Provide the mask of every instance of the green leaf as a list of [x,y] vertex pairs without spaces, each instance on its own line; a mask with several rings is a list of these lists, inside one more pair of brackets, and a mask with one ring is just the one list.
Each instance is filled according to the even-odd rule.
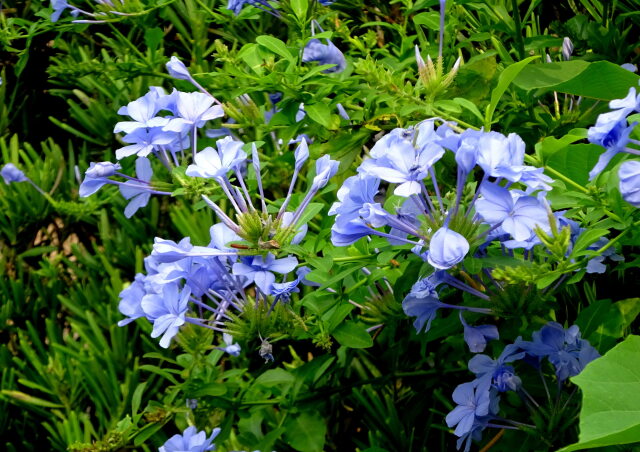
[[155,28],[150,28],[146,30],[144,36],[144,40],[146,45],[151,51],[155,51],[162,40],[164,35],[163,30],[157,27],[153,27]]
[[305,110],[310,118],[321,125],[328,129],[332,127],[331,115],[331,111],[327,105],[323,103],[317,103],[315,104],[305,104]]
[[332,334],[337,341],[342,345],[351,348],[367,348],[373,346],[373,340],[363,325],[353,321],[348,321],[336,327]]
[[439,13],[434,11],[424,12],[417,14],[413,18],[413,20],[416,25],[422,25],[431,30],[439,30],[440,26],[439,17]]
[[547,165],[556,170],[575,182],[581,185],[585,185],[588,181],[588,174],[597,162],[600,155],[605,150],[601,146],[593,144],[577,144],[570,145],[554,153],[548,160]]
[[614,99],[623,98],[628,94],[630,86],[638,86],[639,76],[627,70],[622,68],[618,65],[607,61],[598,61],[590,64],[588,68],[569,81],[550,87],[555,91],[563,93],[609,101]]
[[20,391],[10,390],[2,390],[1,394],[12,398],[19,401],[29,404],[43,407],[48,408],[64,408],[64,405],[51,402],[47,400],[36,397],[30,395]]
[[191,394],[191,398],[199,398],[205,396],[209,396],[218,397],[226,394],[227,390],[225,384],[213,382],[201,387],[192,393]]
[[326,429],[326,425],[322,416],[316,413],[304,412],[297,417],[286,423],[287,427],[285,437],[288,445],[302,452],[321,452],[324,448]]
[[615,345],[616,341],[624,335],[625,331],[640,313],[640,298],[632,298],[613,303],[609,300],[597,300],[581,311],[575,323],[579,326],[583,338],[587,339],[591,344],[602,353],[606,352]]
[[570,379],[583,391],[583,399],[580,417],[580,428],[579,441],[560,450],[557,452],[567,452],[606,446],[632,443],[640,441],[640,336],[631,335],[600,358],[593,361],[578,375]]
[[546,164],[548,158],[558,151],[579,140],[586,138],[586,129],[575,129],[558,139],[554,137],[547,137],[543,139],[535,145],[535,150],[536,154],[542,162],[544,164]]
[[132,416],[135,417],[138,412],[140,406],[143,393],[144,390],[146,386],[146,382],[143,382],[138,385],[135,390],[132,397]]
[[276,386],[282,384],[288,384],[292,383],[295,379],[294,375],[281,368],[277,368],[275,369],[271,369],[266,371],[262,374],[255,380],[255,384],[258,384],[267,387],[271,387]]
[[588,229],[580,234],[575,243],[571,254],[573,258],[582,255],[581,251],[585,250],[591,245],[609,233],[609,229]]
[[485,129],[490,131],[492,122],[493,114],[498,103],[502,96],[516,76],[523,70],[525,66],[535,59],[539,58],[539,56],[532,56],[521,61],[510,65],[502,71],[498,79],[498,84],[492,91],[490,104],[487,106],[485,116]]
[[291,7],[294,13],[300,20],[304,20],[307,16],[308,4],[308,0],[291,0]]
[[545,63],[528,66],[521,71],[513,81],[515,85],[527,91],[542,88],[548,88],[570,80],[578,75],[589,67],[590,63],[582,60],[572,60],[572,61]]
[[261,45],[265,47],[274,53],[279,55],[290,61],[294,61],[296,59],[287,48],[285,43],[279,39],[272,36],[265,35],[261,35],[256,38],[256,42]]
[[323,203],[310,203],[304,211],[300,218],[300,219],[297,223],[298,227],[308,223],[310,221],[323,209],[324,205]]

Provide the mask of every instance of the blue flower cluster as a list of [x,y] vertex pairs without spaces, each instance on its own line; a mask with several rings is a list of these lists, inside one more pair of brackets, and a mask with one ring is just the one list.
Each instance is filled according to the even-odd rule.
[[[591,180],[595,179],[607,166],[614,156],[622,152],[634,155],[640,155],[640,142],[630,137],[638,122],[634,121],[630,124],[628,119],[631,114],[640,112],[640,94],[636,94],[636,87],[631,87],[626,98],[613,100],[608,104],[612,111],[599,115],[595,125],[588,130],[588,138],[591,143],[597,144],[605,148],[605,152],[600,156],[597,163],[589,174]],[[635,207],[640,207],[640,161],[630,160],[622,163],[618,171],[620,191],[624,200]]]
[[[530,250],[541,242],[535,230],[550,231],[550,209],[545,196],[552,180],[542,173],[542,169],[524,165],[525,144],[517,134],[506,136],[499,133],[468,130],[458,133],[455,127],[445,122],[437,128],[435,118],[406,129],[395,129],[380,139],[370,151],[370,157],[359,166],[357,175],[347,179],[337,194],[339,201],[332,206],[330,214],[337,215],[332,230],[332,242],[338,246],[346,246],[364,237],[373,236],[385,237],[391,245],[410,244],[413,252],[435,269],[433,274],[417,282],[402,304],[407,315],[417,316],[416,330],[428,329],[438,309],[445,307],[487,313],[488,309],[447,305],[439,301],[436,287],[443,283],[464,290],[486,300],[486,294],[449,274],[469,256],[482,257],[490,243],[495,242],[510,253],[515,249]],[[448,151],[453,153],[457,166],[455,192],[442,194],[437,179],[435,166]],[[383,206],[379,194],[382,181],[393,185],[394,198]],[[469,180],[476,167],[482,172],[478,190],[473,190],[475,182]],[[426,187],[428,179],[432,188]]]
[[[634,149],[629,147],[629,143],[640,147],[640,142],[630,138],[631,133],[638,123],[636,122],[629,124],[628,119],[629,115],[635,112],[640,112],[640,95],[636,95],[636,90],[633,86],[626,97],[622,99],[613,100],[608,104],[612,111],[599,115],[595,125],[588,130],[588,138],[591,143],[604,147],[606,151],[600,156],[597,163],[589,174],[590,180],[592,180],[605,169],[614,156],[622,152],[628,153],[636,155],[640,155],[640,149]],[[630,188],[627,181],[621,185],[621,191],[625,194]],[[635,189],[640,188],[636,184]],[[626,171],[630,171],[628,166]]]
[[[148,94],[120,109],[119,114],[128,115],[132,120],[117,123],[114,131],[125,133],[123,141],[130,144],[116,151],[118,160],[136,155],[136,178],[123,174],[119,163],[103,162],[91,164],[80,187],[80,196],[89,196],[106,184],[118,185],[123,196],[130,201],[124,212],[127,217],[146,204],[152,194],[173,194],[159,190],[151,183],[152,171],[149,156],[153,155],[169,170],[181,165],[187,158],[183,150],[191,148],[193,158],[185,171],[186,176],[211,180],[220,188],[236,213],[229,215],[206,195],[202,196],[207,205],[214,210],[221,222],[210,228],[211,242],[206,246],[193,246],[188,236],[177,243],[156,237],[151,255],[145,259],[146,274],[138,274],[132,284],[121,292],[119,309],[127,318],[119,322],[120,327],[138,318],[145,318],[153,324],[152,337],[161,337],[160,345],[166,348],[182,326],[188,322],[224,333],[230,310],[240,314],[246,305],[263,306],[268,315],[278,302],[288,302],[300,283],[307,283],[304,277],[309,270],[305,267],[298,268],[295,277],[289,277],[299,265],[295,256],[277,257],[283,247],[300,242],[306,234],[307,226],[301,223],[302,216],[317,192],[326,186],[338,169],[338,163],[325,155],[315,162],[316,173],[305,196],[293,211],[288,210],[300,172],[309,157],[308,143],[302,137],[295,151],[295,166],[289,190],[277,213],[273,214],[266,208],[258,149],[253,144],[250,161],[257,182],[259,205],[254,203],[246,181],[249,157],[242,142],[227,136],[216,141],[216,148],[208,147],[198,152],[197,143],[198,132],[208,121],[221,117],[224,112],[219,102],[194,80],[185,66],[173,57],[167,65],[169,73],[176,78],[191,81],[202,92],[186,93],[175,91],[168,95],[159,88],[152,88]],[[229,335],[225,335],[222,350],[237,357],[241,349]],[[2,175],[14,182],[24,177],[12,167],[5,167]],[[168,111],[168,115],[160,116],[159,111]]]
[[[417,281],[403,302],[405,314],[416,318],[414,325],[417,331],[428,331],[438,311],[443,308],[459,310],[467,344],[472,352],[481,352],[488,341],[498,337],[498,331],[490,325],[470,326],[463,320],[462,311],[490,314],[493,309],[442,303],[439,298],[437,287],[442,284],[465,291],[488,302],[492,293],[501,293],[505,288],[491,276],[490,265],[483,266],[483,274],[471,280],[464,261],[468,258],[479,259],[495,256],[494,250],[510,258],[517,250],[524,260],[533,260],[536,246],[544,246],[541,237],[556,233],[561,229],[569,229],[566,255],[570,254],[572,245],[584,231],[576,222],[565,217],[563,212],[552,212],[546,197],[553,181],[540,168],[524,165],[525,145],[519,135],[473,130],[460,130],[454,125],[443,121],[438,127],[435,118],[406,129],[396,128],[381,138],[370,151],[370,157],[359,166],[357,175],[347,179],[337,193],[338,201],[332,207],[329,213],[336,216],[332,231],[332,243],[337,246],[347,246],[364,237],[382,236],[393,246],[411,245],[411,250],[432,267],[433,273]],[[457,164],[455,190],[443,193],[437,179],[436,165],[449,151]],[[621,260],[612,247],[605,253],[590,260],[586,268],[588,272],[604,272],[604,258]],[[385,202],[381,195],[381,183],[389,183],[388,193],[394,193]],[[589,247],[596,250],[607,243],[606,238]],[[462,274],[465,278],[459,279],[455,274]]]
[[[532,341],[523,341],[520,337],[512,344],[507,345],[497,359],[484,355],[476,355],[468,362],[468,369],[477,376],[472,382],[460,384],[453,392],[453,399],[458,405],[446,416],[446,422],[449,427],[455,427],[454,433],[459,439],[457,445],[458,449],[464,446],[465,452],[469,451],[473,440],[479,440],[484,429],[488,427],[505,428],[513,428],[521,423],[504,419],[498,417],[499,410],[500,394],[509,391],[514,391],[526,402],[533,399],[523,388],[522,380],[517,374],[513,365],[517,361],[524,361],[536,368],[541,369],[542,360],[546,358],[553,366],[560,390],[564,381],[568,378],[579,374],[587,364],[601,355],[586,340],[581,339],[579,328],[575,325],[567,329],[555,322],[550,322],[538,331],[533,333]],[[512,425],[498,425],[495,421],[507,423]]]

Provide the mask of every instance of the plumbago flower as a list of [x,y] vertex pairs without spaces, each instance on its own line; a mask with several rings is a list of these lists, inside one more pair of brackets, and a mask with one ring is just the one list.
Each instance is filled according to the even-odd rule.
[[81,197],[90,196],[106,185],[116,185],[125,199],[131,200],[124,212],[129,218],[140,208],[145,206],[152,195],[171,195],[167,184],[162,182],[152,182],[153,170],[149,158],[154,156],[170,173],[185,160],[185,150],[191,148],[192,154],[197,156],[197,140],[199,131],[210,121],[222,117],[224,112],[219,101],[204,89],[191,75],[185,65],[173,56],[167,64],[167,71],[176,78],[190,81],[200,92],[184,93],[175,90],[169,95],[161,87],[151,87],[148,93],[117,110],[119,114],[131,118],[115,124],[114,133],[124,134],[121,139],[126,145],[116,150],[116,159],[120,161],[136,155],[136,178],[122,173],[122,164],[107,162],[91,163],[85,174],[85,178],[80,187],[79,193]]
[[[579,329],[575,325],[567,329],[555,322],[550,322],[537,331],[533,333],[533,341],[529,342],[519,338],[512,344],[507,345],[497,359],[484,355],[476,355],[468,362],[468,369],[477,376],[473,381],[459,385],[453,393],[453,399],[458,405],[446,416],[446,422],[449,427],[456,427],[453,433],[459,437],[457,445],[458,449],[464,448],[465,452],[469,451],[473,440],[480,441],[483,430],[489,427],[504,429],[512,429],[525,426],[531,428],[536,427],[522,422],[499,417],[500,395],[506,392],[515,392],[530,409],[537,413],[532,417],[535,421],[547,423],[546,416],[557,416],[556,409],[544,409],[525,389],[518,373],[528,369],[520,367],[517,374],[514,364],[519,361],[532,365],[542,379],[545,388],[549,388],[542,367],[542,361],[545,357],[554,369],[557,381],[558,401],[564,388],[563,383],[568,378],[579,374],[587,364],[601,355],[585,340],[581,339]],[[549,396],[549,404],[558,405]],[[570,394],[567,399],[567,404],[570,399]]]
[[220,432],[221,428],[215,428],[208,438],[204,431],[200,431],[198,432],[195,426],[190,426],[181,434],[177,434],[173,436],[159,448],[159,452],[202,452],[215,450],[216,446],[213,442]]
[[[530,258],[534,248],[542,244],[537,232],[551,233],[549,206],[545,196],[552,180],[536,168],[524,165],[524,143],[515,133],[505,136],[499,133],[470,130],[458,132],[446,121],[437,127],[435,118],[406,129],[395,129],[380,139],[370,151],[370,157],[359,166],[357,175],[347,179],[337,194],[338,200],[328,212],[336,217],[332,230],[332,242],[337,246],[346,246],[364,237],[377,236],[385,238],[392,246],[407,245],[435,271],[418,281],[403,302],[405,313],[416,318],[416,331],[426,331],[440,309],[466,310],[487,314],[498,313],[495,302],[488,308],[445,304],[439,301],[438,286],[460,289],[486,301],[495,301],[505,289],[504,283],[498,283],[485,266],[474,282],[468,276],[471,271],[464,262],[496,255],[496,251],[510,255],[520,248]],[[437,165],[447,152],[453,152],[457,165],[456,188],[448,193],[442,193],[437,178]],[[497,337],[497,330],[489,325],[473,327],[463,322],[469,347],[474,351],[481,351],[486,341]],[[396,205],[394,210],[386,210],[378,196],[382,183],[389,183]],[[476,169],[480,172],[478,185],[468,182]],[[464,272],[465,278],[459,279],[455,274]],[[494,285],[490,292],[487,285]]]
[[631,87],[628,94],[625,98],[613,100],[608,104],[612,111],[599,115],[595,125],[588,130],[588,138],[590,142],[602,146],[606,151],[600,156],[598,161],[589,174],[590,181],[595,179],[597,175],[604,171],[607,166],[614,156],[622,152],[628,153],[636,155],[640,155],[640,142],[629,137],[638,123],[634,122],[630,124],[628,122],[628,116],[635,112],[640,112],[640,95],[636,95],[636,87]]

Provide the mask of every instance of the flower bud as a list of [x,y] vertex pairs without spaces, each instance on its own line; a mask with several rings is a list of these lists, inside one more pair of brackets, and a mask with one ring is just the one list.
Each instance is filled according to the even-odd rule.
[[435,268],[444,270],[453,267],[464,259],[469,250],[469,244],[463,236],[456,232],[446,227],[442,227],[431,238],[427,260]]
[[176,57],[172,56],[170,60],[166,65],[167,70],[170,76],[176,79],[186,80],[190,81],[192,79],[191,75],[189,71],[183,63]]

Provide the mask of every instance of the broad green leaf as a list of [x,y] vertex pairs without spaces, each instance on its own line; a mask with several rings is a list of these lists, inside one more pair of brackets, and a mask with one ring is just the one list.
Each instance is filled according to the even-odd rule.
[[222,383],[211,382],[201,387],[189,395],[194,398],[199,398],[205,396],[211,396],[216,397],[224,395],[227,391],[226,386]]
[[145,43],[151,51],[155,51],[158,47],[158,46],[162,41],[164,34],[162,30],[158,27],[153,27],[155,28],[150,28],[145,31],[144,38]]
[[373,340],[363,325],[353,321],[348,321],[336,327],[332,334],[337,341],[342,345],[351,348],[367,348],[373,346]]
[[272,36],[265,35],[261,35],[256,38],[256,42],[262,46],[290,61],[294,60],[295,58],[287,48],[285,43],[279,39]]
[[526,65],[535,59],[539,58],[539,56],[532,56],[521,61],[510,65],[502,71],[498,79],[498,84],[492,91],[490,104],[487,106],[485,116],[485,129],[490,131],[493,115],[496,107],[503,94],[514,79]]
[[459,97],[457,97],[452,100],[464,108],[468,110],[476,117],[481,121],[484,119],[480,111],[477,107],[475,103],[472,102],[467,99]]
[[413,18],[413,20],[416,25],[422,25],[431,30],[439,30],[440,26],[439,19],[439,13],[434,11],[424,12],[417,14]]
[[588,174],[597,162],[600,155],[604,150],[602,147],[594,144],[574,144],[566,147],[556,152],[548,158],[547,165],[561,173],[573,181],[581,185],[585,185],[588,181]]
[[535,150],[536,154],[543,164],[546,164],[548,158],[557,152],[580,140],[586,138],[586,129],[574,129],[559,139],[554,137],[547,137],[535,144]]
[[633,298],[613,303],[609,300],[600,300],[596,301],[581,311],[575,323],[579,326],[583,338],[587,339],[592,345],[602,353],[607,351],[616,344],[614,343],[623,336],[626,330],[635,319],[640,312],[640,298]]
[[332,125],[331,118],[331,111],[327,105],[323,103],[316,103],[314,104],[305,104],[305,110],[311,119],[323,126],[329,129]]
[[326,425],[322,416],[316,413],[304,412],[297,417],[286,423],[287,428],[285,435],[288,445],[301,452],[321,452],[324,448],[326,429]]
[[572,61],[545,63],[527,66],[517,75],[513,82],[518,87],[528,91],[533,89],[548,88],[570,80],[578,75],[589,67],[590,63],[582,60],[574,60]]
[[282,384],[288,384],[292,383],[295,379],[294,375],[281,368],[277,368],[268,370],[263,373],[255,380],[255,384],[258,384],[267,387],[271,387],[276,386]]
[[588,68],[569,81],[555,85],[549,88],[557,92],[609,101],[614,99],[623,98],[627,95],[631,87],[637,87],[640,77],[616,64],[606,61],[599,61],[590,64]]
[[568,452],[612,445],[628,444],[640,441],[640,336],[631,335],[600,358],[593,361],[578,375],[570,379],[582,389],[583,399],[580,417],[580,428],[579,441],[562,449],[557,452]]
[[544,89],[581,96],[605,100],[609,100],[626,97],[630,87],[638,85],[639,76],[617,65],[606,61],[601,61],[590,63],[579,60],[541,64],[524,68],[514,81],[515,85],[525,90]]

